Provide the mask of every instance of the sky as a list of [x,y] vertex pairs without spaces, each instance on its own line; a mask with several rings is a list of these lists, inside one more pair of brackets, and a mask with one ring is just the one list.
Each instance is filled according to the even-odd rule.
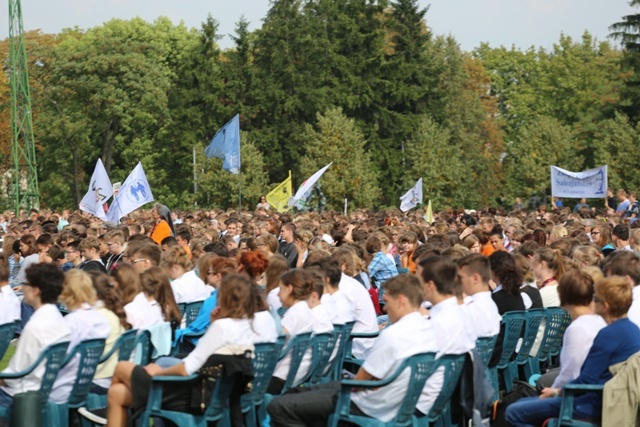
[[[577,39],[587,30],[600,41],[607,40],[608,26],[629,14],[640,13],[640,9],[631,8],[625,0],[420,0],[421,6],[431,5],[426,16],[428,25],[436,35],[452,35],[466,52],[487,41],[493,47],[502,46],[526,49],[532,46],[550,49],[559,39],[561,32]],[[228,35],[233,33],[237,21],[243,15],[251,24],[251,29],[258,28],[269,7],[270,0],[36,0],[22,0],[24,30],[40,29],[45,32],[56,33],[64,28],[77,27],[84,29],[100,25],[113,18],[128,19],[140,17],[150,22],[160,16],[167,16],[176,24],[182,21],[189,27],[199,27],[209,13],[220,23],[220,34],[225,36],[220,42],[221,48],[231,47],[232,43]],[[8,20],[6,13],[0,13],[0,38],[8,37]],[[4,10],[8,11],[8,2],[2,0]]]

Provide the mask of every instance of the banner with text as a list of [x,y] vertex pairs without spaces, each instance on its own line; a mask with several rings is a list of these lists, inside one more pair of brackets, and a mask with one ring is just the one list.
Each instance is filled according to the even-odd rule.
[[573,172],[565,170],[555,166],[551,166],[551,184],[552,196],[567,198],[605,198],[608,186],[607,173],[607,164],[600,167],[580,172]]

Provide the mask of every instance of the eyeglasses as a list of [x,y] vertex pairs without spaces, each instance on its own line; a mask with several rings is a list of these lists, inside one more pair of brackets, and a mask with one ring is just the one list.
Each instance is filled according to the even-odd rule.
[[599,232],[591,232],[591,234],[592,236],[602,234]]
[[135,264],[140,263],[138,262],[149,261],[146,259],[136,259],[132,260],[132,263]]

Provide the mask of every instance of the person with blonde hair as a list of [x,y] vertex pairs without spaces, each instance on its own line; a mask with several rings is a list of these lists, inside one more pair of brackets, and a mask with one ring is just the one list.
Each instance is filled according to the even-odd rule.
[[556,307],[560,305],[560,301],[557,289],[558,282],[565,270],[563,258],[559,250],[555,250],[548,247],[542,247],[535,252],[531,262],[532,270],[536,278],[544,307]]
[[[98,299],[91,277],[88,273],[77,269],[72,269],[65,273],[62,292],[58,300],[68,308],[69,313],[64,317],[64,321],[71,331],[71,338],[67,353],[72,353],[77,345],[86,340],[101,338],[106,340],[111,332],[111,327],[107,319],[94,307]],[[79,360],[79,355],[77,355],[61,368],[55,381],[49,399],[57,403],[63,403],[67,400],[77,375]]]
[[467,236],[462,240],[462,245],[464,246],[472,252],[470,253],[480,253],[481,249],[481,246],[480,242],[478,238],[475,234],[471,234]]
[[573,248],[572,258],[573,260],[579,268],[590,266],[600,266],[601,256],[598,250],[594,246],[588,245],[580,245]]
[[169,249],[162,254],[161,265],[171,280],[171,287],[173,291],[176,303],[188,303],[205,300],[211,293],[211,288],[207,287],[191,268],[191,263],[185,250],[177,245]]

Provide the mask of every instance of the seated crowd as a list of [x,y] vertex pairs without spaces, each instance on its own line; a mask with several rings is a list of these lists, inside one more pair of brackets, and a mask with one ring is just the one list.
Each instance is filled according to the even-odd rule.
[[[588,210],[485,212],[446,211],[430,223],[416,213],[355,211],[347,217],[333,213],[278,214],[261,205],[255,212],[205,211],[183,215],[158,204],[151,211],[136,211],[117,225],[94,220],[82,212],[57,214],[32,211],[28,219],[6,216],[0,267],[0,325],[17,322],[15,353],[3,373],[15,373],[28,369],[48,345],[68,341],[68,356],[83,340],[104,339],[106,355],[124,332],[149,330],[155,356],[152,364],[135,364],[137,349],[129,361],[119,361],[117,352],[97,366],[91,393],[103,397],[108,406],[78,411],[94,423],[124,427],[145,408],[153,376],[189,376],[226,357],[247,358],[259,343],[273,343],[283,334],[288,341],[299,335],[333,333],[335,326],[353,322],[353,333],[371,335],[354,339],[348,357],[360,362],[345,367],[356,380],[382,380],[390,377],[406,358],[419,354],[464,355],[475,350],[478,338],[498,336],[488,367],[496,367],[504,344],[504,313],[561,306],[572,319],[564,334],[559,364],[538,379],[539,396],[522,399],[508,406],[505,419],[512,426],[538,426],[559,414],[563,387],[568,384],[603,384],[613,377],[608,368],[640,352],[640,224],[619,215]],[[293,363],[291,352],[278,360],[266,392],[274,396],[266,408],[272,426],[324,426],[335,409],[340,381],[301,387],[312,367],[312,348],[306,349],[289,391],[282,392]],[[408,370],[383,387],[356,391],[351,396],[351,412],[388,422],[396,417],[409,383]],[[20,379],[0,379],[0,409],[12,407],[15,394],[40,390],[45,368],[40,366]],[[414,415],[427,417],[446,383],[442,366],[431,372],[418,398]],[[79,358],[76,354],[61,368],[48,398],[53,403],[66,404],[77,375]],[[602,394],[588,393],[576,399],[575,418],[602,419]],[[187,411],[190,405],[189,388],[172,386],[162,403],[168,410]],[[546,326],[543,320],[530,354],[538,353]],[[189,319],[184,310],[191,303],[201,303],[198,313]]]

